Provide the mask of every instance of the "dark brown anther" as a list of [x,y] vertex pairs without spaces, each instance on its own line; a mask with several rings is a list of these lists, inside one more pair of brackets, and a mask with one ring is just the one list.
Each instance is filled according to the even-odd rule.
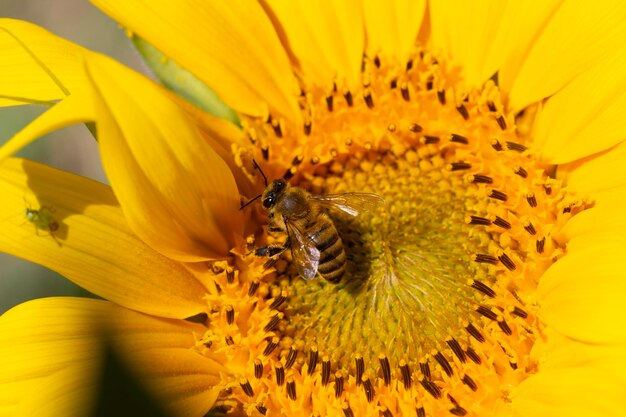
[[374,65],[378,68],[380,68],[381,64],[380,58],[377,56],[375,57],[374,57],[373,61]]
[[502,129],[500,130],[506,130],[507,126],[506,120],[505,119],[503,115],[499,115],[496,119],[497,122],[499,127]]
[[411,123],[409,126],[409,131],[413,133],[418,133],[422,131],[422,127],[418,124],[415,123]]
[[363,95],[364,100],[368,108],[370,108],[370,109],[374,107],[374,103],[373,98],[369,89],[365,89],[367,90],[364,90]]
[[345,417],[354,417],[354,414],[350,407],[347,403],[346,403],[342,405],[342,410]]
[[469,323],[465,328],[471,336],[481,343],[485,341],[485,339],[481,332],[471,323]]
[[501,254],[503,255],[498,256],[498,258],[503,265],[509,270],[512,271],[516,269],[516,265],[506,253]]
[[512,369],[516,370],[518,367],[518,366],[517,362],[513,361],[510,361],[509,364]]
[[353,105],[353,97],[350,91],[346,91],[344,94],[344,97],[349,107],[352,107]]
[[303,126],[304,133],[307,137],[308,136],[311,134],[312,126],[312,122],[310,121],[306,121]]
[[402,97],[405,101],[410,101],[410,96],[408,86],[409,85],[405,82],[403,82],[400,89]]
[[495,297],[496,294],[494,290],[482,282],[476,280],[472,280],[471,287],[478,290],[479,291],[487,296],[491,298]]
[[491,102],[493,101],[488,101],[487,104],[489,111],[494,112],[496,111],[496,108],[495,103]]
[[260,284],[260,282],[258,281],[252,281],[250,284],[248,292],[248,294],[250,297],[254,296]]
[[543,187],[545,191],[546,195],[551,195],[552,191],[552,188],[551,187],[547,185],[543,185]]
[[451,137],[450,141],[453,142],[463,144],[468,144],[469,142],[467,137],[460,135],[456,134],[452,134]]
[[436,399],[442,398],[441,397],[441,389],[433,382],[427,379],[423,379],[421,380],[420,381],[421,385]]
[[402,381],[405,389],[410,389],[412,385],[412,381],[410,369],[408,365],[405,360],[401,360],[399,364],[400,369],[401,371]]
[[374,398],[375,394],[375,391],[372,382],[369,377],[366,375],[362,377],[362,382],[366,396],[368,402],[372,402]]
[[504,319],[500,317],[497,322],[502,331],[507,335],[512,335],[512,330]]
[[356,379],[356,385],[360,385],[361,383],[361,379],[363,375],[364,371],[364,361],[363,357],[359,354],[355,354],[356,372],[356,376],[355,381]]
[[226,319],[228,324],[233,324],[234,322],[235,314],[233,306],[229,305],[225,307],[226,313]]
[[528,177],[528,173],[523,167],[519,167],[513,172],[517,175],[523,178],[527,178]]
[[382,373],[385,386],[389,385],[391,381],[391,373],[390,364],[388,359],[385,354],[380,354],[379,357],[379,361],[381,368]]
[[253,390],[248,380],[244,378],[243,377],[240,381],[240,385],[245,394],[249,397],[252,397],[254,394]]
[[407,72],[411,70],[413,67],[413,59],[411,59],[407,61],[405,68]]
[[437,361],[444,371],[449,377],[453,375],[453,371],[452,367],[447,359],[439,352],[437,352],[434,356],[435,360]]
[[502,201],[506,201],[508,200],[508,196],[504,193],[498,190],[493,189],[489,192],[488,197],[498,200]]
[[467,375],[464,375],[462,379],[462,382],[469,387],[472,391],[476,391],[477,389],[477,385],[473,379]]
[[493,222],[493,224],[499,227],[506,229],[510,229],[511,227],[511,223],[504,219],[498,216],[496,216]]
[[439,142],[440,140],[440,138],[438,136],[426,135],[424,137],[424,143],[427,144],[434,144]]
[[300,165],[303,161],[304,159],[303,155],[296,155],[292,160],[291,164],[292,166],[296,166]]
[[294,176],[297,170],[295,167],[290,167],[290,168],[286,170],[282,177],[284,179],[288,181],[289,180]]
[[476,174],[471,176],[472,183],[481,184],[489,184],[493,183],[493,179],[490,177],[485,175],[477,174]]
[[318,360],[318,351],[316,346],[312,346],[310,351],[309,352],[309,356],[307,365],[308,367],[308,375],[311,375],[314,371],[316,367]]
[[225,343],[228,345],[232,345],[234,344],[234,340],[233,340],[232,336],[228,335],[226,336],[225,337]]
[[256,379],[260,379],[263,375],[263,365],[260,359],[255,359],[254,364],[254,371],[255,377]]
[[453,352],[462,363],[466,363],[466,357],[465,353],[456,339],[452,338],[452,339],[446,341],[446,342]]
[[524,229],[530,234],[532,235],[536,235],[536,230],[534,227],[532,223],[529,222],[524,225]]
[[284,313],[280,312],[272,317],[268,323],[263,329],[267,332],[274,330],[280,321],[284,316]]
[[468,217],[470,218],[466,221],[468,224],[479,225],[490,225],[491,221],[489,219],[477,216],[472,216]]
[[344,381],[343,373],[341,371],[337,371],[335,374],[335,397],[339,399],[343,391]]
[[417,407],[416,410],[416,416],[419,417],[426,417],[426,413],[424,408],[422,407]]
[[525,152],[523,151],[527,150],[527,147],[521,144],[515,142],[507,141],[506,144],[508,149],[514,151],[521,152]]
[[537,207],[537,202],[534,193],[528,193],[526,197],[528,204],[532,207]]
[[496,321],[497,319],[497,314],[494,312],[488,307],[481,305],[476,308],[476,312],[491,320]]
[[437,97],[441,105],[445,105],[446,103],[446,99],[445,90],[438,90],[437,93]]
[[502,151],[503,149],[503,147],[501,143],[496,139],[494,139],[491,143],[492,146],[494,150],[498,151]]
[[462,407],[458,405],[448,411],[453,415],[458,416],[464,416],[467,414],[467,410],[466,410]]
[[276,385],[281,386],[284,384],[285,378],[285,370],[283,365],[282,362],[278,362],[274,365]]
[[262,156],[265,161],[269,160],[269,146],[265,145],[264,144],[261,148]]
[[267,408],[261,404],[259,403],[257,403],[256,406],[257,411],[263,415],[266,415],[267,413]]
[[286,291],[282,291],[281,294],[276,297],[270,306],[270,309],[275,309],[277,308],[285,302],[287,297],[287,293]]
[[487,263],[495,265],[499,262],[498,261],[494,256],[486,254],[475,254],[473,257],[473,261],[479,263]]
[[227,281],[230,285],[231,284],[234,282],[235,274],[234,269],[230,267],[229,266],[226,270],[226,275]]
[[469,118],[469,114],[466,108],[463,104],[460,104],[456,106],[456,109],[463,118],[464,120],[468,120]]
[[427,361],[425,362],[420,362],[419,364],[421,373],[424,375],[425,379],[431,379],[430,367],[429,366],[428,362]]
[[280,340],[278,337],[273,337],[272,339],[268,341],[268,343],[265,348],[263,353],[265,356],[269,356],[275,349],[278,345]]
[[287,356],[285,364],[285,368],[288,369],[292,367],[295,362],[297,357],[298,351],[292,346]]
[[514,307],[511,313],[512,314],[522,318],[526,318],[528,317],[528,313],[522,309],[516,306],[517,307]]
[[537,253],[543,253],[544,249],[545,242],[545,238],[541,238],[543,239],[537,240],[536,245],[536,249]]
[[297,397],[296,392],[296,385],[295,381],[291,376],[287,381],[286,390],[287,394],[290,399],[295,401]]
[[431,90],[433,89],[434,79],[434,78],[431,74],[427,80],[425,86],[426,90],[430,91]]
[[271,125],[275,134],[278,138],[282,138],[283,136],[283,134],[282,129],[278,120],[274,119],[273,121],[272,119]]
[[333,110],[334,105],[333,104],[333,96],[331,95],[327,96],[326,95],[325,102],[326,100],[327,110],[330,112],[334,111]]
[[469,346],[466,350],[466,353],[467,355],[473,362],[477,364],[481,364],[483,362],[482,361],[479,355],[470,347]]
[[331,367],[330,359],[327,355],[322,358],[322,385],[325,385],[324,386],[328,384],[330,379]]
[[387,408],[385,407],[381,407],[380,409],[380,413],[382,417],[393,417],[393,415],[391,411]]
[[448,165],[449,170],[452,171],[466,170],[471,168],[471,164],[464,162],[454,162]]

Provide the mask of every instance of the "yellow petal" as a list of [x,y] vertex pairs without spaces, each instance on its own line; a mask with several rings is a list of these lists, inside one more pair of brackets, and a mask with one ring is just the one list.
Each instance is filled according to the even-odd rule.
[[460,65],[463,75],[469,84],[477,86],[481,85],[496,71],[497,67],[486,67],[485,64],[496,35],[501,28],[501,21],[505,9],[500,1],[494,0],[475,2],[461,2],[453,0],[429,2],[431,21],[431,45],[435,52],[441,51],[447,58],[451,58],[455,64]]
[[225,370],[213,361],[189,349],[177,348],[169,349],[154,349],[145,351],[138,355],[133,357],[129,363],[156,398],[161,398],[174,416],[204,416],[214,404],[220,391],[226,387],[218,385],[220,381],[219,371],[224,372]]
[[367,40],[367,51],[369,56],[380,56],[393,59],[399,63],[405,63],[415,44],[425,11],[426,1],[405,0],[392,3],[382,2],[375,0],[365,0],[363,6]]
[[[563,243],[568,245],[568,252],[579,248],[584,248],[608,242],[615,243],[621,242],[626,244],[626,212],[624,212],[622,203],[606,202],[577,214],[577,215],[568,221],[559,236],[559,240]],[[626,192],[623,188],[622,193]]]
[[299,1],[269,0],[270,5],[287,37],[289,44],[301,65],[306,82],[328,88],[332,87],[334,80],[341,87],[345,86],[351,90],[361,86],[361,67],[364,48],[364,40],[362,6],[357,0],[337,1],[328,0],[314,2],[303,0]]
[[77,93],[64,99],[45,112],[14,136],[5,144],[0,149],[0,160],[1,160],[13,154],[30,143],[44,135],[60,128],[75,124],[94,121],[96,118],[93,103],[86,95]]
[[79,92],[88,85],[83,66],[83,56],[89,52],[77,45],[58,37],[47,31],[33,24],[22,21],[4,18],[0,20],[0,50],[2,54],[0,61],[0,106],[11,106],[25,104],[38,103],[51,105],[53,100],[61,99],[72,93]]
[[576,160],[605,150],[626,139],[626,121],[623,116],[626,111],[626,75],[623,70],[626,66],[626,48],[621,53],[617,53],[588,70],[586,70],[548,100],[538,116],[534,137],[536,147],[546,160],[555,164],[561,164]]
[[[514,113],[530,104],[550,96],[563,87],[584,71],[611,55],[617,50],[623,49],[626,42],[626,3],[620,0],[611,0],[598,3],[573,1],[563,3],[540,35],[523,61],[510,87],[510,107]],[[584,102],[584,98],[579,97],[576,103]]]
[[514,389],[511,395],[512,408],[524,416],[542,417],[565,416],[586,416],[593,417],[622,416],[626,407],[625,397],[626,388],[619,379],[601,370],[588,366],[558,370],[551,370],[541,371],[527,379]]
[[193,121],[172,99],[169,92],[136,73],[105,57],[93,55],[87,62],[90,75],[101,98],[98,102],[98,134],[104,168],[132,228],[146,243],[167,256],[181,261],[197,261],[226,256],[243,229],[242,213],[239,209],[239,194],[236,184],[228,166],[201,136]]
[[[182,318],[191,316],[202,310],[205,305],[202,300],[204,288],[182,265],[163,256],[149,248],[130,231],[117,202],[109,187],[94,181],[25,160],[7,159],[0,166],[0,193],[3,197],[3,202],[0,206],[0,217],[3,231],[0,235],[0,250],[40,264],[58,272],[87,290],[129,308],[161,316]],[[48,222],[55,222],[59,228],[52,232],[41,223],[38,228],[25,217],[24,212],[28,208],[40,210],[49,217]]]
[[102,328],[98,325],[111,311],[112,304],[101,300],[68,298],[49,298],[30,301],[13,308],[0,317],[0,404],[4,410],[15,410],[23,399],[27,399],[36,392],[36,387],[45,382],[46,378],[55,373],[72,366],[84,367],[86,379],[93,377],[102,355],[102,346],[98,335]]
[[93,0],[94,4],[121,24],[137,34],[196,76],[217,92],[228,105],[243,113],[263,117],[267,115],[267,111],[277,112],[293,120],[298,120],[300,113],[297,106],[297,88],[288,58],[269,20],[258,2],[249,0],[234,2],[200,2],[192,0],[169,2]]
[[609,242],[572,250],[563,258],[550,267],[542,277],[537,290],[537,300],[540,305],[540,316],[543,321],[568,337],[585,342],[596,343],[626,342],[626,328],[615,324],[623,314],[623,299],[626,292],[626,280],[623,279],[626,262],[622,256],[624,243]]

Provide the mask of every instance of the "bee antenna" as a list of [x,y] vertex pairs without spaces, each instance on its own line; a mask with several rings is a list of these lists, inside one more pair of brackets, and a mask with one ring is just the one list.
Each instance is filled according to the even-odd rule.
[[[253,159],[253,164],[255,168],[259,171],[262,176],[264,180],[264,183],[266,187],[268,186],[268,182],[266,177],[264,173],[261,168],[256,161],[256,160]],[[259,197],[261,196],[257,196],[255,199]]]
[[263,195],[261,194],[258,195],[240,206],[240,210],[242,210],[249,205],[258,199]]

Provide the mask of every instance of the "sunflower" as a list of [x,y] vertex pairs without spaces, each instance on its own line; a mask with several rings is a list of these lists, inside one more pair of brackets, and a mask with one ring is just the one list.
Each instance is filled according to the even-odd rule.
[[[622,415],[626,410],[626,333],[619,322],[626,289],[622,266],[625,184],[623,107],[626,103],[626,5],[622,3],[553,2],[538,3],[378,2],[130,2],[95,1],[96,5],[127,29],[166,88],[101,55],[83,49],[24,21],[0,20],[2,50],[1,105],[43,104],[51,107],[1,149],[0,185],[3,196],[1,250],[49,267],[104,299],[52,298],[29,301],[5,313],[0,320],[0,402],[3,415],[68,415],[87,410],[95,393],[103,330],[138,377],[175,415],[200,416],[206,414],[351,416]],[[386,204],[360,207],[355,217],[328,210],[336,234],[317,245],[323,258],[345,251],[345,272],[338,283],[324,279],[321,257],[316,279],[303,280],[301,247],[267,259],[260,247],[285,248],[285,233],[268,227],[267,203],[249,202],[265,189],[265,179],[283,178],[312,195],[364,192],[382,197]],[[93,125],[111,187],[36,163],[6,156],[45,133],[73,123]],[[24,200],[37,201],[25,222]],[[316,233],[314,218],[303,235]]]

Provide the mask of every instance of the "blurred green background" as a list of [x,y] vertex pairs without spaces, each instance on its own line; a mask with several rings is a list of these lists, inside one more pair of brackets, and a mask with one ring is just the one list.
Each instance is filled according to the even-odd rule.
[[[0,16],[25,20],[37,24],[58,35],[95,51],[101,52],[114,58],[128,66],[146,74],[148,72],[120,26],[97,9],[86,0],[0,0]],[[82,125],[67,128],[54,132],[31,145],[17,155],[98,180],[106,183],[106,178],[100,162],[96,143],[87,129]],[[87,295],[84,291],[57,274],[42,267],[5,254],[0,253],[0,314],[20,303],[30,299],[48,296],[67,295]],[[41,106],[21,106],[0,109],[0,144],[4,143],[13,135],[46,109]]]

